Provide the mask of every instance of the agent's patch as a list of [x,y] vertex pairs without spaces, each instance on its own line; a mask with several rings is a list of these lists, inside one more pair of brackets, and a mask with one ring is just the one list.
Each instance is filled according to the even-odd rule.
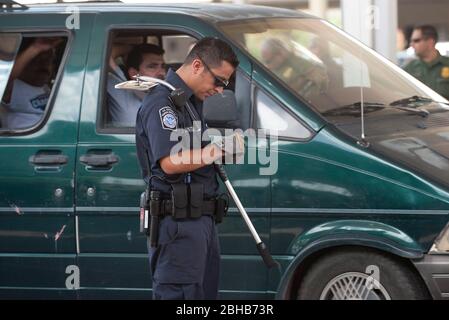
[[443,69],[442,67],[441,76],[441,77],[445,79],[449,79],[449,67],[444,67]]
[[162,128],[168,130],[174,130],[177,128],[177,124],[178,120],[177,116],[171,107],[167,106],[162,108],[159,111]]

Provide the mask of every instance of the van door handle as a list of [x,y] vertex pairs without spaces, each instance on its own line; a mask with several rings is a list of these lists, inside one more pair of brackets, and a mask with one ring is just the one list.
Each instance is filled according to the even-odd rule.
[[112,153],[108,154],[95,154],[91,153],[93,154],[88,154],[80,156],[80,162],[88,166],[93,167],[100,167],[102,168],[109,167],[113,164],[119,162],[119,157]]
[[68,158],[66,155],[60,154],[51,154],[41,153],[39,152],[38,154],[30,156],[28,161],[32,164],[36,166],[46,166],[63,165],[68,163]]

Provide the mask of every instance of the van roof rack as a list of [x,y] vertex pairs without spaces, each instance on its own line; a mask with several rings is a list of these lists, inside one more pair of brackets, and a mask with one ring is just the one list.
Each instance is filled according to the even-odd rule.
[[[0,0],[0,10],[24,10],[29,9],[29,7],[16,1],[12,0]],[[96,3],[122,3],[122,1],[120,0],[82,0],[76,1],[70,0],[72,1],[60,0],[54,0],[54,3],[50,3],[53,4],[59,4],[63,3],[72,4]],[[39,4],[38,0],[35,4]]]
[[122,1],[120,0],[80,0],[76,1],[72,0],[68,1],[64,0],[54,0],[55,2],[55,4],[59,4],[64,3],[71,4],[75,3],[76,4],[81,4],[88,3],[86,4],[92,3],[96,4],[97,3],[122,3]]
[[[44,3],[46,5],[69,4],[87,4],[110,3],[122,3],[122,1],[120,0],[52,0],[55,2],[51,3]],[[43,3],[39,3],[38,0],[35,1],[38,1],[34,4],[39,5],[43,4]],[[2,0],[0,0],[1,3]]]
[[12,0],[0,0],[0,9],[4,9],[11,10],[15,9],[24,10],[29,8],[25,5]]

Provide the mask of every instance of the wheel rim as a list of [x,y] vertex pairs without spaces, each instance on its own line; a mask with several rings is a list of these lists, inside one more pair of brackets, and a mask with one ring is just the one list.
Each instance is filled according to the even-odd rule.
[[330,280],[322,292],[320,300],[391,300],[390,296],[387,291],[380,282],[369,275],[357,272],[351,272],[349,273],[342,274]]

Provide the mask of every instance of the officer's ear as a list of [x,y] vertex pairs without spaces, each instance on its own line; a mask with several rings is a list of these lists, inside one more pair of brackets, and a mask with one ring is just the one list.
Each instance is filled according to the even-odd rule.
[[201,60],[197,58],[193,60],[191,64],[194,74],[199,74],[203,72],[204,66]]

